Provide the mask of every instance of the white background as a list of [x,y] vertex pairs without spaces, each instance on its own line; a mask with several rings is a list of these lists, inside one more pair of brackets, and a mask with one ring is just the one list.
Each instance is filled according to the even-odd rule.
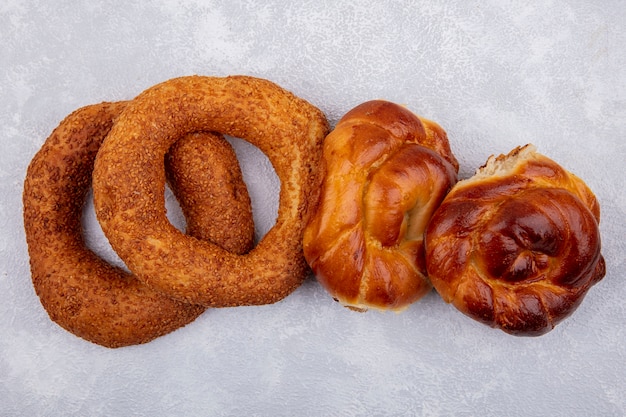
[[[154,0],[137,4],[115,0],[97,2],[3,0],[0,13],[0,415],[103,415],[150,416],[173,415],[251,415],[372,416],[376,415],[473,416],[553,416],[626,415],[626,305],[625,262],[626,52],[626,4],[622,1],[392,1],[198,1]],[[132,98],[147,87],[170,78],[190,74],[216,75],[245,74],[270,79],[321,108],[333,124],[355,104],[378,97],[394,101],[443,125],[466,178],[493,153],[503,153],[531,141],[544,153],[584,179],[596,193],[602,208],[601,230],[608,275],[591,290],[576,313],[544,337],[515,338],[474,322],[443,302],[434,291],[403,313],[356,313],[336,305],[313,278],[276,305],[210,310],[187,327],[145,345],[112,350],[85,342],[51,322],[32,289],[23,229],[21,196],[26,166],[55,126],[74,109],[88,104]],[[278,181],[266,158],[253,147],[234,139],[252,196],[259,237],[271,227],[277,210]],[[84,212],[88,241],[100,254],[118,263],[97,226],[91,204]]]

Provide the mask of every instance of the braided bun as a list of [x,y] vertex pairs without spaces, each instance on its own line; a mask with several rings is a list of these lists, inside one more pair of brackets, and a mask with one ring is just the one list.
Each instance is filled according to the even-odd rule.
[[405,108],[387,101],[370,101],[357,106],[345,115],[324,141],[324,158],[326,173],[317,210],[306,228],[303,241],[305,257],[319,281],[336,300],[353,309],[364,310],[368,308],[402,310],[431,290],[432,286],[426,277],[423,243],[423,233],[432,214],[456,180],[458,164],[450,149],[446,134],[436,123],[418,117]]
[[605,275],[605,264],[600,252],[600,236],[598,226],[601,213],[596,198],[582,180],[564,169],[555,162],[536,152],[533,145],[513,149],[509,154],[490,158],[472,178],[459,182],[447,196],[433,217],[426,234],[426,254],[428,274],[435,288],[446,302],[450,302],[463,313],[481,322],[514,335],[540,335],[546,333],[575,310],[589,289]]

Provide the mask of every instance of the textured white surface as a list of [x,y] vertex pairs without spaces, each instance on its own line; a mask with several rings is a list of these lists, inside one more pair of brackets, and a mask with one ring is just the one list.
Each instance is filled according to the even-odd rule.
[[[625,261],[626,59],[626,5],[620,0],[598,2],[575,0],[557,2],[375,1],[199,1],[155,0],[138,5],[117,0],[95,2],[4,0],[0,6],[0,391],[0,415],[134,415],[320,415],[329,416],[420,415],[427,416],[626,415],[626,304]],[[26,165],[55,126],[71,111],[86,104],[130,98],[154,83],[187,74],[247,74],[270,79],[319,106],[333,123],[355,104],[377,97],[405,104],[414,112],[439,122],[447,131],[465,177],[492,155],[528,142],[584,179],[601,200],[603,251],[608,265],[606,278],[591,291],[575,315],[541,338],[516,338],[477,324],[443,303],[434,292],[401,314],[354,313],[335,304],[312,278],[281,303],[269,306],[211,310],[189,326],[146,345],[110,351],[77,338],[51,323],[32,290],[21,216],[21,194]],[[269,229],[275,216],[278,182],[267,160],[252,147],[236,142],[254,202],[259,234]],[[85,221],[90,243],[103,255],[114,260],[88,206]]]

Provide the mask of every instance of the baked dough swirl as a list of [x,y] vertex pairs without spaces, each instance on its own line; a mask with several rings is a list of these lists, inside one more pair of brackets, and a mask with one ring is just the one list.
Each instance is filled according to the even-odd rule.
[[584,182],[550,159],[536,152],[534,146],[528,145],[498,157],[493,157],[470,179],[459,182],[448,195],[434,215],[426,233],[426,254],[428,274],[435,288],[446,302],[450,302],[463,313],[481,322],[514,335],[540,335],[549,331],[578,307],[587,291],[605,275],[605,264],[602,255],[599,229],[600,209],[596,198]]
[[457,179],[458,164],[450,149],[446,134],[437,124],[417,116],[402,106],[382,100],[374,100],[362,104],[349,111],[326,138],[324,145],[325,176],[318,207],[304,234],[305,255],[319,282],[337,301],[353,309],[402,310],[432,289],[426,274],[423,246],[423,233],[432,214]]

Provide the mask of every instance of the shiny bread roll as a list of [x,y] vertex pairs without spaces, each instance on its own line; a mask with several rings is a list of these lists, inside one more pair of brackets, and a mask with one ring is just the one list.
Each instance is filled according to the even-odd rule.
[[432,214],[457,179],[458,164],[450,149],[446,134],[436,123],[418,117],[405,108],[393,103],[377,100],[361,104],[347,113],[325,139],[323,156],[325,175],[318,206],[305,231],[303,242],[305,257],[322,286],[338,301],[348,307],[362,311],[372,308],[382,310],[402,310],[432,289],[426,275],[423,247],[423,233]]
[[493,156],[469,179],[459,182],[447,196],[434,215],[426,233],[426,257],[428,274],[435,288],[446,302],[452,303],[457,309],[476,320],[514,335],[541,335],[549,331],[578,307],[587,291],[605,275],[605,264],[602,255],[599,229],[600,209],[594,194],[583,181],[550,159],[536,152],[534,145],[513,149],[508,155]]

